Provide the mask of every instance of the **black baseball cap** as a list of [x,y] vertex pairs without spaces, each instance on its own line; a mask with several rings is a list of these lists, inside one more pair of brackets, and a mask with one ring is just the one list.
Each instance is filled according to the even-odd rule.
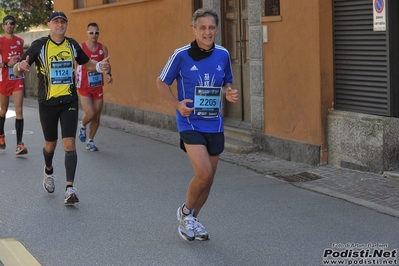
[[52,21],[58,18],[61,18],[68,22],[68,20],[65,14],[66,13],[64,13],[60,11],[54,11],[50,16],[48,21]]
[[15,17],[11,15],[8,15],[3,18],[3,23],[4,23],[8,20],[12,20],[15,24],[16,22],[16,21]]

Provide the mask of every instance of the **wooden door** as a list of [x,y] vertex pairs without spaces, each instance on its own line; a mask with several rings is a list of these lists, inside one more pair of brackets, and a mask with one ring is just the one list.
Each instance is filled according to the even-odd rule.
[[223,0],[223,20],[222,24],[223,44],[228,50],[230,54],[234,78],[233,86],[239,90],[240,100],[234,104],[226,102],[224,106],[224,114],[226,118],[226,121],[232,121],[236,124],[242,122],[242,121],[250,123],[251,116],[250,109],[250,94],[249,83],[250,79],[249,74],[249,43],[248,20],[248,0]]

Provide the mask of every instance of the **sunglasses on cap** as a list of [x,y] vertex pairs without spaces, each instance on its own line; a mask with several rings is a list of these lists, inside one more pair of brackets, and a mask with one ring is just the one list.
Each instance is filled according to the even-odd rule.
[[15,22],[4,22],[3,25],[8,25],[15,26]]
[[92,35],[96,34],[94,35],[99,35],[99,31],[87,31],[88,34]]

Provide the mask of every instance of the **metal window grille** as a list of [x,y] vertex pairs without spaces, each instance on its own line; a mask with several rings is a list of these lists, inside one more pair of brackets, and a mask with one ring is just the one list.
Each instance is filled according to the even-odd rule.
[[388,82],[388,58],[387,33],[383,32],[373,31],[373,1],[365,0],[333,0],[334,46],[334,109],[389,116],[390,112]]
[[264,5],[263,16],[279,16],[280,14],[280,0],[264,0],[263,7]]

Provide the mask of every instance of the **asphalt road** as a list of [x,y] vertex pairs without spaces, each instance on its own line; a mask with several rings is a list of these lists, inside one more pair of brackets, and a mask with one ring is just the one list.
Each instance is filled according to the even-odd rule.
[[[384,260],[396,260],[399,243],[399,219],[343,200],[299,188],[240,166],[220,161],[209,200],[200,213],[199,218],[209,233],[212,240],[187,242],[181,239],[177,232],[176,208],[184,201],[187,186],[192,176],[192,170],[185,153],[180,150],[177,144],[170,144],[107,127],[100,127],[95,142],[101,151],[91,153],[85,149],[85,145],[77,140],[78,163],[75,184],[81,203],[68,207],[63,204],[65,185],[64,154],[60,141],[54,157],[54,164],[56,179],[56,192],[49,195],[42,186],[44,160],[42,154],[43,140],[37,109],[33,107],[24,107],[25,129],[24,141],[29,151],[27,155],[19,157],[14,155],[15,146],[14,117],[6,119],[7,149],[0,151],[0,239],[13,238],[22,243],[33,257],[42,265],[206,265],[299,265],[330,265],[328,259],[342,259],[346,264],[361,260],[382,260],[382,258],[369,256],[375,250],[386,251]],[[328,252],[330,256],[323,258]]]

